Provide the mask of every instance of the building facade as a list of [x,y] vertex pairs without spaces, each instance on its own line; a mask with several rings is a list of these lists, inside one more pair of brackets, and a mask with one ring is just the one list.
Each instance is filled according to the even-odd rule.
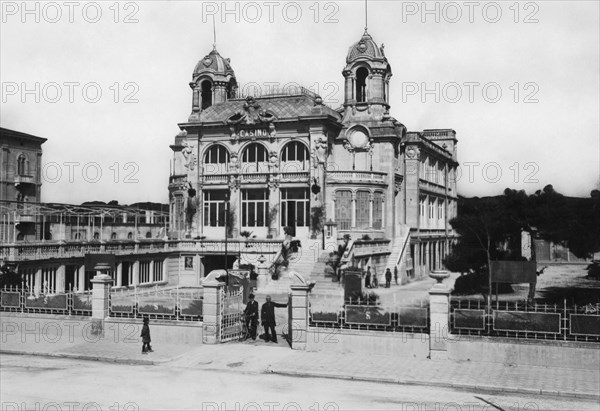
[[42,164],[42,145],[47,139],[0,127],[0,200],[3,204],[2,217],[0,224],[0,242],[29,240],[33,241],[39,239],[39,221],[29,212],[33,205],[38,204],[41,200],[41,194],[42,178],[41,174]]
[[[322,249],[349,235],[352,246],[376,239],[387,241],[388,249],[378,261],[383,266],[398,266],[411,273],[440,268],[455,236],[448,221],[456,215],[457,140],[455,131],[448,129],[411,132],[390,114],[389,94],[392,71],[384,52],[366,31],[359,41],[350,47],[342,73],[344,80],[344,105],[335,110],[324,104],[321,97],[305,89],[259,96],[238,96],[237,80],[229,59],[223,58],[215,48],[196,64],[190,84],[192,91],[192,111],[187,121],[178,125],[181,131],[175,138],[169,188],[171,222],[169,232],[171,238],[203,238],[223,240],[227,231],[230,237],[283,238],[287,227],[301,240],[317,239]],[[369,255],[356,252],[356,264],[369,264]]]

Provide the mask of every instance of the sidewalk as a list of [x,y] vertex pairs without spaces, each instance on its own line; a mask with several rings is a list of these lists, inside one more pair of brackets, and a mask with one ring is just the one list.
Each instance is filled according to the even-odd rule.
[[498,393],[519,393],[529,395],[545,395],[600,400],[600,373],[596,370],[586,370],[517,366],[505,366],[501,364],[442,361],[374,355],[368,357],[357,354],[337,354],[314,352],[292,351],[282,338],[278,345],[259,341],[235,342],[217,345],[154,344],[155,352],[145,355],[141,353],[141,344],[136,341],[126,342],[107,338],[92,342],[81,339],[73,341],[63,339],[53,342],[47,339],[21,341],[21,336],[0,334],[0,354],[40,355],[45,356],[144,365],[159,365],[171,368],[181,368],[254,374],[269,373],[292,376],[344,379],[399,384],[430,386]]
[[197,347],[180,344],[161,344],[160,350],[147,354],[141,354],[141,342],[135,341],[116,341],[110,337],[96,340],[85,340],[81,338],[72,338],[74,339],[48,337],[36,339],[30,335],[23,342],[21,335],[8,335],[0,333],[0,354],[34,355],[75,359],[90,360],[128,364],[150,365],[170,362]]
[[442,361],[374,355],[367,357],[355,354],[337,354],[294,351],[291,355],[268,368],[270,372],[283,375],[371,381],[400,384],[407,384],[497,392],[560,396],[593,399],[600,399],[600,373],[596,370],[584,370],[523,366],[506,366],[502,364]]

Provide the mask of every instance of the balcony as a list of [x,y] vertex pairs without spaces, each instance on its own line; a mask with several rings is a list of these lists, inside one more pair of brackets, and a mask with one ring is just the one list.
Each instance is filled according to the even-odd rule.
[[[152,254],[175,253],[183,251],[192,251],[204,255],[225,254],[225,244],[223,240],[131,240],[131,241],[97,242],[52,242],[17,244],[0,244],[0,256],[10,261],[25,261],[40,260],[52,258],[82,258],[89,253],[111,253],[117,256],[139,256],[151,253]],[[281,248],[281,240],[254,240],[249,242],[244,240],[232,239],[228,241],[227,249],[230,254],[245,253],[258,254],[276,254]],[[248,243],[252,244],[252,247],[248,247]]]
[[309,172],[307,171],[299,171],[295,172],[282,172],[280,181],[282,182],[289,183],[304,183],[308,182],[309,178]]
[[442,195],[446,195],[446,190],[444,186],[437,183],[431,182],[420,178],[419,182],[419,186],[420,190],[428,192],[434,194]]
[[205,184],[227,184],[229,180],[229,176],[226,174],[206,174],[202,176],[202,183]]
[[385,185],[386,181],[387,173],[382,172],[366,171],[328,171],[327,174],[327,183],[361,183],[380,184]]
[[17,214],[15,217],[15,222],[19,224],[22,223],[34,223],[36,222],[36,218],[34,215],[24,214]]
[[15,175],[14,180],[15,185],[28,184],[36,184],[34,176],[26,175]]

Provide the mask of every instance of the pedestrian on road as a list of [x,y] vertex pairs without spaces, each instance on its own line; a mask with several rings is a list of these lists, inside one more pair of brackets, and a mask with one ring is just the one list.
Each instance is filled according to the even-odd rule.
[[275,329],[276,324],[274,308],[278,307],[282,308],[287,306],[287,304],[276,303],[271,301],[271,296],[267,294],[266,298],[266,302],[262,305],[261,312],[261,323],[264,328],[265,332],[265,342],[272,341],[277,344],[277,335]]
[[371,274],[370,265],[367,269],[367,272],[365,278],[365,288],[371,288]]
[[392,274],[389,268],[387,268],[385,274],[386,283],[385,288],[390,288],[392,278]]
[[372,281],[371,288],[378,288],[379,286],[377,275],[376,268],[374,270],[374,274],[372,276]]
[[153,352],[153,350],[150,344],[151,341],[149,325],[149,319],[148,317],[144,317],[143,321],[143,325],[141,335],[143,344],[142,349],[142,354],[148,354],[148,352]]
[[248,335],[254,340],[256,340],[257,327],[258,321],[258,303],[255,299],[254,293],[253,295],[252,293],[248,295],[249,300],[246,307],[244,311],[245,316],[246,328],[249,331],[246,337],[247,339]]

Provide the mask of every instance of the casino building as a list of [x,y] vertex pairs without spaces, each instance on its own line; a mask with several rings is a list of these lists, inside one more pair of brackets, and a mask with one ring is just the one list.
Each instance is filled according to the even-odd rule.
[[345,257],[355,265],[372,265],[380,272],[396,266],[409,278],[426,274],[430,270],[441,268],[444,256],[449,253],[455,236],[448,221],[456,215],[457,140],[455,131],[450,129],[412,131],[390,114],[390,89],[392,70],[383,50],[366,31],[350,48],[342,71],[345,94],[343,107],[334,109],[324,104],[321,97],[305,89],[292,92],[244,96],[238,94],[236,76],[229,59],[222,57],[215,48],[198,62],[192,74],[192,110],[187,121],[179,124],[181,132],[175,137],[169,189],[170,209],[170,238],[224,240],[226,230],[231,238],[283,239],[285,227],[291,227],[302,244],[305,261],[296,262],[305,275],[312,271],[317,259],[309,247],[326,254],[348,234],[350,239]]

